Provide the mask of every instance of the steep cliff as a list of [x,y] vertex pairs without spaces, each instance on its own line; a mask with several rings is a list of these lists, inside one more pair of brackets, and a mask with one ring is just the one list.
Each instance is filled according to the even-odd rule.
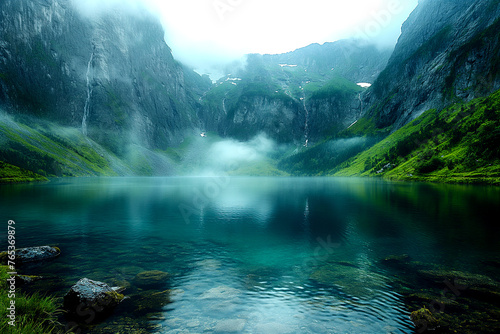
[[275,140],[300,144],[321,140],[324,136],[331,135],[345,128],[360,117],[363,112],[361,101],[363,90],[356,83],[365,82],[372,83],[385,66],[390,54],[390,50],[380,50],[373,45],[369,45],[353,40],[344,40],[333,43],[316,44],[284,54],[274,55],[263,55],[253,54],[248,56],[246,67],[218,81],[214,87],[203,99],[207,107],[204,119],[208,129],[218,131],[221,135],[246,139],[263,132]]
[[496,0],[426,0],[421,2],[402,27],[402,33],[386,68],[377,79],[365,101],[371,109],[367,116],[375,121],[377,127],[382,128],[393,125],[397,129],[431,108],[441,109],[454,102],[466,102],[478,97],[487,95],[500,87],[500,33],[500,2]]
[[91,17],[85,16],[75,9],[70,0],[4,0],[0,4],[0,101],[10,112],[23,112],[66,125],[81,128],[83,134],[118,153],[122,152],[129,143],[151,148],[165,148],[169,145],[181,142],[184,132],[201,126],[197,113],[202,109],[198,99],[204,91],[210,88],[211,82],[186,69],[173,59],[170,50],[164,41],[164,32],[159,22],[151,16],[122,11],[118,6],[115,10]]

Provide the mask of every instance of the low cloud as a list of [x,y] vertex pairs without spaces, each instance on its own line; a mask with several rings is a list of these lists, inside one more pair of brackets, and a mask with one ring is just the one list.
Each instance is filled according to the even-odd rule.
[[155,14],[161,21],[165,29],[165,38],[175,57],[180,61],[203,74],[211,74],[212,79],[217,79],[226,64],[242,58],[247,53],[284,53],[314,43],[332,42],[344,38],[354,37],[366,39],[384,46],[393,46],[400,33],[401,25],[415,7],[418,0],[370,0],[334,1],[312,0],[306,4],[302,1],[288,0],[265,1],[261,0],[202,0],[188,1],[142,0],[95,0],[79,1],[73,0],[76,7],[87,16],[98,15],[117,8],[132,13],[150,12]]

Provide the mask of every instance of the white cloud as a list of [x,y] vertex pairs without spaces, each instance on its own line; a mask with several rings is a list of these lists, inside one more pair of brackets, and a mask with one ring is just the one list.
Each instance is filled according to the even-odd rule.
[[160,16],[166,31],[166,40],[178,60],[203,71],[212,66],[226,63],[248,53],[278,53],[287,52],[314,43],[330,42],[355,35],[372,39],[380,43],[394,45],[399,34],[401,25],[417,4],[417,0],[300,0],[128,0],[124,1],[112,0],[86,0],[83,5],[81,0],[78,6],[90,11],[94,8],[98,11],[117,4],[122,8],[128,4],[131,9],[138,2],[142,3]]

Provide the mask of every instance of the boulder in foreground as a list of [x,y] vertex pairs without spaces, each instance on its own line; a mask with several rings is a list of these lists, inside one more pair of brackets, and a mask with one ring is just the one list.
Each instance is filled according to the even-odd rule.
[[93,318],[109,315],[118,304],[124,299],[124,295],[119,293],[122,290],[118,288],[110,288],[106,283],[91,280],[87,278],[83,278],[78,281],[69,291],[64,298],[64,307],[72,316],[89,318],[89,314],[93,316]]

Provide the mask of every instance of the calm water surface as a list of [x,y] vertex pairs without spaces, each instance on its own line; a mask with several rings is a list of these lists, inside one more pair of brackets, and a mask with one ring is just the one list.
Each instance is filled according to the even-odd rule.
[[[500,252],[499,242],[500,192],[497,188],[385,182],[380,180],[322,178],[101,178],[56,180],[45,184],[0,186],[0,214],[3,222],[13,218],[17,223],[17,247],[51,244],[61,247],[62,255],[44,266],[33,266],[29,272],[54,279],[52,287],[61,295],[80,278],[86,277],[115,285],[133,283],[127,291],[134,291],[133,278],[139,271],[160,270],[171,274],[167,288],[172,290],[170,303],[164,306],[161,314],[137,316],[150,325],[148,331],[158,333],[209,333],[213,332],[258,333],[413,333],[408,311],[401,296],[394,289],[394,275],[379,262],[386,256],[408,254],[411,260],[450,269],[484,274],[483,262],[497,258]],[[101,327],[130,320],[131,314],[119,308]]]

